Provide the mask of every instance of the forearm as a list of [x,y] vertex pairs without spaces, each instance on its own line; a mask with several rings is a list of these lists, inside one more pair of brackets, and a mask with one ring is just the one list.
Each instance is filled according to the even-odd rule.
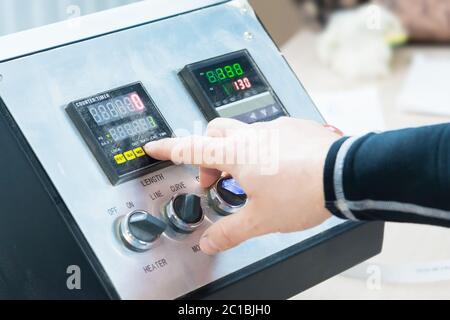
[[362,220],[379,220],[431,224],[450,227],[450,124],[414,129],[408,129],[380,134],[373,134],[358,138],[343,139],[334,144],[328,156],[325,171],[325,189],[327,208],[334,214],[342,218]]

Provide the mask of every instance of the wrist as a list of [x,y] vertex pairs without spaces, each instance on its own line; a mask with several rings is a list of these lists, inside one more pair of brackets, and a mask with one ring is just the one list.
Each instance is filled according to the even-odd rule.
[[326,137],[320,144],[319,142],[319,147],[317,151],[319,156],[318,158],[317,169],[315,170],[317,179],[315,184],[314,201],[312,202],[314,205],[313,212],[315,212],[315,217],[316,223],[321,223],[325,221],[333,216],[332,212],[327,208],[326,203],[326,196],[324,191],[329,178],[327,176],[326,178],[328,162],[330,162],[330,157],[334,152],[335,147],[343,143],[338,143],[341,141],[342,133],[340,132],[338,133],[334,127],[330,127],[326,127],[335,133],[334,134]]

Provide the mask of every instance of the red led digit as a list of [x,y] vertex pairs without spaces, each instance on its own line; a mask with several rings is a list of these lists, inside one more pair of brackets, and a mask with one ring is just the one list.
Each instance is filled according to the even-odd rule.
[[244,83],[247,89],[249,89],[253,86],[252,85],[250,81],[246,76],[243,80]]
[[252,84],[249,78],[247,77],[246,77],[242,79],[239,79],[233,82],[233,85],[236,91],[239,91],[248,89],[252,88]]
[[246,87],[243,80],[241,79],[239,79],[237,80],[240,88],[240,90],[245,90],[246,88]]
[[141,112],[145,111],[145,106],[141,99],[137,93],[133,93],[129,96],[133,104],[133,105],[137,111]]

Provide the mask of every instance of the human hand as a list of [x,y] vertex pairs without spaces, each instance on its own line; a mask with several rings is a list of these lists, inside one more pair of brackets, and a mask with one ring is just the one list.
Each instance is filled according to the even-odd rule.
[[271,122],[249,125],[232,119],[216,119],[209,124],[206,136],[172,138],[150,143],[144,148],[151,157],[162,160],[171,160],[178,164],[196,165],[200,167],[200,182],[203,188],[208,188],[224,174],[232,175],[241,185],[249,197],[249,203],[241,212],[224,218],[209,228],[202,237],[200,244],[202,251],[208,254],[214,254],[234,247],[251,238],[272,233],[286,233],[304,230],[318,225],[332,216],[325,206],[323,180],[324,166],[329,149],[340,136],[319,124],[314,122],[289,118],[282,118]]

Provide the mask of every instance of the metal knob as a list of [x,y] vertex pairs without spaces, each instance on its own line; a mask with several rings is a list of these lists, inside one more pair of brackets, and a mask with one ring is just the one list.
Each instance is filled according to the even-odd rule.
[[174,230],[180,233],[188,234],[193,232],[197,229],[203,224],[204,220],[204,215],[203,210],[201,206],[201,199],[199,196],[191,194],[181,194],[174,197],[166,206],[164,210],[164,214],[166,219]]
[[217,213],[221,215],[226,216],[239,212],[242,208],[246,206],[248,202],[248,196],[236,180],[232,178],[228,177],[229,178],[221,178],[213,187],[208,190],[208,198],[209,204]]
[[129,214],[122,219],[120,223],[120,234],[123,241],[128,248],[137,252],[144,252],[150,250],[166,229],[167,225],[159,219],[144,211],[136,211]]

